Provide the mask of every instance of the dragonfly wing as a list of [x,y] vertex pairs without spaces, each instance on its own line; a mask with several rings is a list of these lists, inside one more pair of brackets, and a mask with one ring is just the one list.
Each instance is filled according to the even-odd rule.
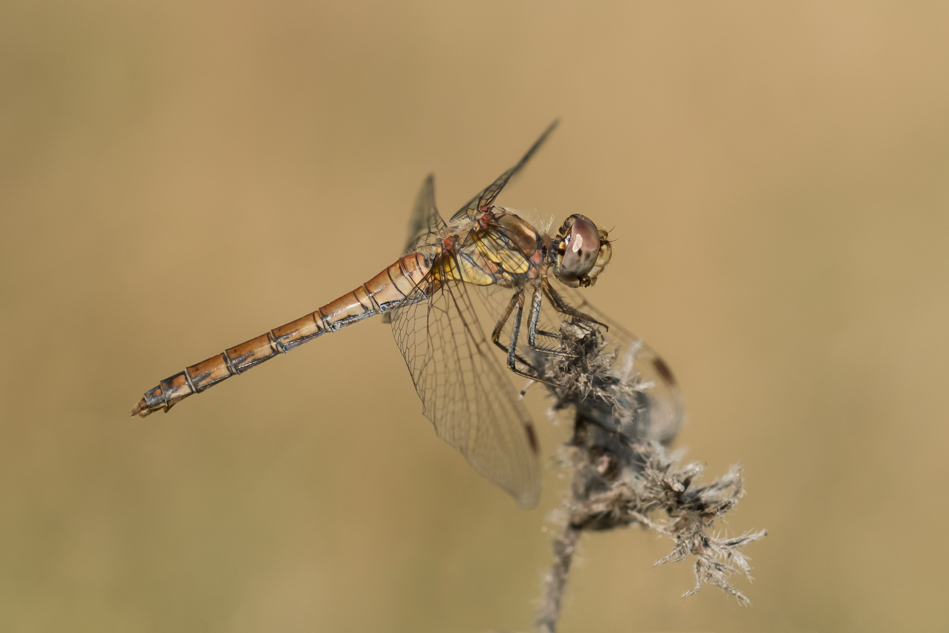
[[[404,254],[409,254],[419,252],[426,254],[434,252],[440,238],[441,229],[445,227],[446,223],[440,215],[435,204],[434,189],[434,174],[429,174],[425,180],[418,194],[409,225],[408,238]],[[382,315],[382,323],[392,323],[393,312],[388,312]]]
[[468,203],[452,216],[451,220],[454,221],[466,217],[474,217],[480,209],[490,206],[510,179],[519,172],[545,141],[558,124],[560,120],[555,120],[537,140],[516,165],[506,171],[490,185],[472,199]]
[[434,190],[434,177],[431,173],[426,179],[418,195],[410,223],[408,240],[405,254],[417,252],[427,246],[432,246],[437,242],[440,230],[446,226],[435,205]]
[[594,318],[608,327],[608,331],[602,333],[609,346],[617,351],[617,357],[612,372],[626,383],[639,388],[635,403],[624,412],[616,412],[617,416],[626,418],[618,421],[628,434],[637,438],[670,443],[680,429],[684,418],[684,407],[681,389],[669,366],[656,351],[641,338],[632,333],[591,304],[580,291],[558,285],[556,291],[574,308]]
[[521,506],[530,507],[537,503],[541,486],[541,471],[537,438],[530,416],[493,353],[493,347],[479,323],[469,286],[461,282],[434,282],[435,290],[426,298],[421,286],[393,315],[392,324],[395,340],[404,357],[423,406],[423,413],[434,425],[437,435],[460,452],[477,472],[512,495]]

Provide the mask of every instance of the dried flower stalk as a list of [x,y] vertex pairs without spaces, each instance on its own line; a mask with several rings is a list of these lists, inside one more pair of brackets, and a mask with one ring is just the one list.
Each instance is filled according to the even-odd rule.
[[740,548],[767,535],[764,530],[730,538],[715,533],[715,523],[734,507],[744,492],[741,468],[736,466],[706,486],[695,484],[704,467],[695,463],[681,464],[677,456],[665,451],[677,432],[681,417],[662,410],[663,403],[650,398],[654,384],[643,380],[636,361],[643,343],[614,334],[618,343],[607,338],[599,328],[572,321],[561,323],[560,357],[535,353],[533,360],[549,383],[548,389],[554,399],[551,416],[564,409],[574,413],[573,436],[561,451],[562,461],[574,470],[571,489],[559,514],[566,518],[561,532],[554,542],[554,561],[548,573],[535,624],[542,633],[556,632],[564,590],[582,531],[603,531],[638,525],[668,537],[675,543],[671,552],[654,565],[693,559],[696,585],[681,597],[695,594],[706,582],[736,597],[741,604],[750,604],[748,598],[730,583],[730,574],[741,573],[750,579],[751,566]]

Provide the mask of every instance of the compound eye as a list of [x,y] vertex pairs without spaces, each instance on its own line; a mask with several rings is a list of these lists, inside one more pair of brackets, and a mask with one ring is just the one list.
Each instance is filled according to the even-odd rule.
[[600,240],[597,228],[591,220],[581,215],[572,215],[565,224],[573,220],[570,231],[563,239],[562,245],[563,253],[560,268],[561,275],[573,278],[580,278],[590,272],[596,262],[600,249]]

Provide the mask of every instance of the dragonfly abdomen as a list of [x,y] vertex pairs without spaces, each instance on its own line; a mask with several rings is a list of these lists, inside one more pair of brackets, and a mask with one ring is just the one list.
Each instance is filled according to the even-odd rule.
[[354,290],[323,306],[316,311],[227,350],[166,379],[145,394],[132,411],[132,415],[146,416],[158,410],[166,411],[188,396],[202,392],[214,385],[314,339],[329,331],[336,331],[363,319],[392,310],[411,295],[418,301],[424,297],[415,292],[424,281],[429,266],[420,254],[411,254],[400,259]]

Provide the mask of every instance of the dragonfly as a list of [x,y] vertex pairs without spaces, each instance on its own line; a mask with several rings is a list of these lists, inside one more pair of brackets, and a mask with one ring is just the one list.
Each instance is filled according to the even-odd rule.
[[[158,411],[166,412],[182,400],[330,332],[335,332],[379,314],[389,323],[423,406],[423,413],[433,424],[437,435],[458,451],[478,473],[513,496],[520,505],[532,508],[539,500],[542,474],[538,435],[524,403],[504,369],[530,381],[550,383],[533,359],[566,355],[558,346],[557,319],[569,319],[614,332],[617,345],[628,345],[633,338],[602,314],[593,317],[580,308],[579,289],[593,286],[612,258],[610,235],[581,213],[569,215],[553,237],[513,211],[494,202],[511,179],[520,172],[558,125],[555,120],[519,161],[471,199],[446,222],[435,207],[433,175],[424,180],[411,220],[408,244],[402,256],[366,282],[315,311],[170,376],[145,393],[130,414],[144,417]],[[651,349],[638,342],[635,371],[651,390],[641,403],[644,412],[674,420],[680,417],[678,387],[668,366]],[[492,321],[490,334],[481,326],[486,313]]]

